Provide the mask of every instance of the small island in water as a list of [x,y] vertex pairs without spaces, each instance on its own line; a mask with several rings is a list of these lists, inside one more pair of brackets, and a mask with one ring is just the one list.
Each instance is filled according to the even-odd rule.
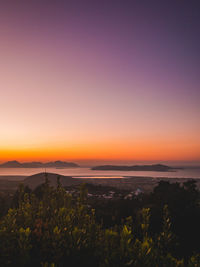
[[156,171],[163,172],[176,171],[174,170],[178,168],[176,168],[170,167],[166,165],[158,164],[156,164],[152,165],[135,165],[131,166],[115,165],[104,165],[92,167],[91,170],[100,170],[105,171],[103,170],[110,171],[108,170],[115,171]]
[[27,162],[21,163],[17,161],[13,160],[15,161],[10,161],[0,164],[0,168],[72,168],[79,167],[79,165],[75,163],[71,162],[57,161],[43,163],[41,162]]

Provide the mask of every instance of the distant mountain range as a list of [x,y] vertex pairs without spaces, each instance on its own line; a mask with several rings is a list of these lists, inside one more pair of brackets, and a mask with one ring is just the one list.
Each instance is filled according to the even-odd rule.
[[79,167],[79,165],[75,163],[70,162],[58,161],[44,163],[40,162],[29,162],[21,163],[17,161],[13,160],[15,161],[9,161],[2,164],[0,164],[0,168],[69,168],[74,167],[72,168]]
[[137,165],[129,166],[111,165],[105,165],[92,167],[91,170],[100,170],[105,171],[103,170],[110,171],[108,170],[115,171],[155,171],[166,172],[175,170],[176,169],[165,165],[160,164],[156,164],[154,165]]

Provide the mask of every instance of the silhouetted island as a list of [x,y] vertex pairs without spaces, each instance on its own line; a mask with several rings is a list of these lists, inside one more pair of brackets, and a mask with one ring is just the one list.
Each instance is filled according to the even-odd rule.
[[102,170],[110,171],[108,170],[115,171],[153,171],[166,172],[173,171],[176,169],[165,165],[159,164],[155,164],[153,165],[135,165],[131,166],[109,165],[96,166],[91,168],[91,170]]
[[71,162],[57,161],[44,163],[40,162],[29,162],[21,163],[17,161],[13,160],[15,161],[9,161],[2,164],[0,164],[0,168],[72,168],[79,167],[79,165],[75,163]]

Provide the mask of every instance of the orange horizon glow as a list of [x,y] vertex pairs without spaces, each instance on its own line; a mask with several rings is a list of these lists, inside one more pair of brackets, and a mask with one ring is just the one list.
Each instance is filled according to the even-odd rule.
[[184,146],[182,143],[175,144],[173,143],[163,143],[161,142],[156,144],[149,142],[143,143],[143,145],[140,143],[132,143],[127,144],[123,143],[99,144],[88,144],[77,146],[50,147],[45,146],[36,148],[12,149],[5,149],[1,150],[0,157],[0,161],[15,160],[24,161],[38,161],[61,160],[120,160],[131,160],[135,161],[142,160],[153,161],[157,160],[176,161],[200,161],[200,147],[195,144],[187,144],[186,142]]
[[182,25],[186,25],[186,21],[181,23],[182,18],[190,18],[189,15],[182,16],[177,9],[177,17],[170,17],[168,13],[169,9],[154,14],[149,11],[158,10],[153,8],[146,10],[143,6],[138,15],[134,8],[129,10],[124,4],[119,10],[114,8],[101,12],[102,6],[99,1],[100,6],[96,9],[97,16],[85,5],[77,6],[78,10],[67,5],[59,8],[58,15],[51,6],[40,3],[22,8],[18,5],[1,6],[0,13],[1,20],[0,35],[0,161],[15,160],[23,161],[76,160],[181,160],[200,161],[200,125],[199,120],[200,114],[199,65],[198,56],[199,52],[197,24],[193,28],[189,22],[187,31],[182,31]]

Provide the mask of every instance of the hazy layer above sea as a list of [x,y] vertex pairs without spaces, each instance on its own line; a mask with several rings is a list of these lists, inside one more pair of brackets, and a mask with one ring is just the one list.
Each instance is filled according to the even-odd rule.
[[[102,178],[119,178],[135,176],[148,177],[161,178],[159,177],[174,178],[200,178],[200,167],[198,168],[189,167],[189,168],[178,169],[175,171],[170,172],[138,171],[103,171],[91,170],[90,168],[86,167],[81,167],[79,168],[46,168],[46,170],[46,172],[55,173],[62,175],[76,177]],[[45,170],[44,168],[1,168],[0,171],[0,179],[5,179],[6,175],[8,180],[16,180],[16,177],[11,177],[14,176],[27,176],[35,174],[42,172],[44,172]],[[18,179],[23,179],[19,177]]]

